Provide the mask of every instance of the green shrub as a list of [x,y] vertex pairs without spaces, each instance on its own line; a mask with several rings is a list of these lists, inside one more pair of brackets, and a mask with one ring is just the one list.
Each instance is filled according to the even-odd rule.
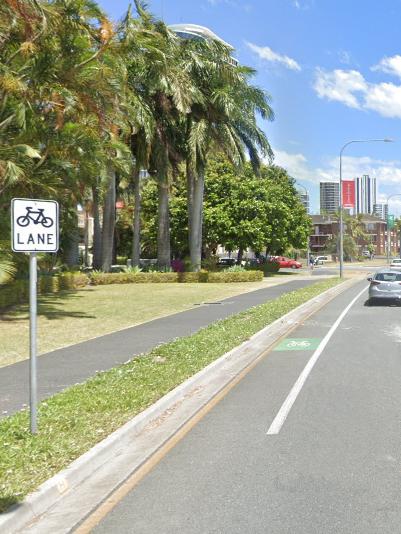
[[127,273],[133,273],[135,274],[143,271],[143,269],[141,267],[137,266],[128,266],[124,267],[122,272]]
[[252,270],[254,271],[232,272],[227,272],[209,273],[208,278],[208,282],[220,283],[241,282],[252,282],[259,281],[263,280],[263,272],[260,270]]
[[[39,274],[38,279],[37,294],[55,293],[62,290],[75,290],[87,286],[89,282],[88,276],[83,273],[77,272],[67,272],[55,275],[43,274]],[[0,285],[0,309],[6,308],[11,306],[29,301],[29,281],[24,279],[17,280],[4,285]]]
[[129,272],[117,273],[111,273],[93,272],[91,276],[91,283],[94,285],[104,285],[118,283],[116,284],[137,283],[159,283],[178,282],[178,273],[170,272],[165,273],[157,272],[145,272],[133,273]]
[[209,273],[203,270],[199,272],[170,273],[158,272],[146,272],[132,273],[128,272],[120,273],[113,273],[93,272],[91,276],[91,281],[92,285],[122,284],[131,283],[172,283],[176,282],[187,283],[226,282],[246,282],[259,281],[263,279],[263,272],[258,270],[254,271],[226,272]]
[[54,276],[47,274],[40,274],[38,277],[38,294],[53,293],[59,291],[59,276]]
[[258,270],[263,272],[265,276],[267,276],[272,273],[275,273],[279,271],[280,267],[279,263],[275,262],[267,262],[265,263],[253,266],[247,266],[244,268],[248,271],[258,271]]
[[58,275],[59,283],[59,290],[72,290],[84,287],[88,285],[89,279],[87,275],[83,273],[79,272],[66,272]]
[[200,273],[198,272],[179,272],[178,275],[178,282],[185,283],[197,283],[201,280],[199,278]]
[[0,309],[15,305],[21,303],[26,302],[29,298],[29,285],[27,280],[17,280],[5,285],[0,285]]
[[241,265],[233,265],[229,267],[224,269],[224,272],[243,272],[247,270]]
[[210,256],[212,257],[202,260],[202,266],[203,270],[211,272],[214,272],[218,271],[218,262],[219,258],[216,256]]

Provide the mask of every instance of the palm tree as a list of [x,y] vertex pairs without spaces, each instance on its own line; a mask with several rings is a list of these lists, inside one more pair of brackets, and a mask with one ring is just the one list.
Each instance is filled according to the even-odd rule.
[[186,160],[188,196],[189,244],[191,262],[194,270],[199,270],[201,263],[202,231],[202,213],[205,169],[209,153],[213,150],[223,151],[234,164],[245,163],[247,152],[256,173],[260,165],[260,156],[272,157],[272,151],[264,133],[257,125],[255,114],[259,113],[263,119],[273,120],[273,113],[270,107],[268,95],[263,91],[249,84],[248,79],[253,73],[252,69],[233,65],[230,59],[230,49],[222,43],[216,42],[184,42],[186,62],[190,65],[191,75],[203,98],[193,105],[187,119],[187,156]]
[[140,197],[139,172],[141,168],[149,168],[157,180],[158,186],[159,219],[158,230],[158,262],[160,267],[170,267],[169,209],[169,181],[182,156],[178,147],[180,143],[182,119],[190,110],[192,104],[201,95],[193,84],[190,74],[181,66],[179,40],[162,22],[153,18],[142,1],[135,0],[138,19],[132,19],[129,12],[124,22],[124,37],[126,48],[130,54],[128,69],[128,79],[135,105],[131,105],[131,109],[137,108],[130,118],[132,126],[132,145],[135,162],[133,181],[135,198],[133,254],[132,259],[134,264],[138,263],[140,246],[139,241]]
[[[15,1],[8,0],[0,6],[2,38],[0,44],[1,49],[0,70],[0,88],[2,104],[0,108],[0,189],[3,201],[7,203],[17,190],[19,195],[52,197],[59,200],[62,207],[62,215],[65,219],[87,195],[86,190],[95,187],[100,176],[105,176],[111,159],[114,167],[121,167],[121,161],[126,159],[126,151],[115,147],[114,130],[124,132],[124,115],[120,101],[123,94],[124,70],[111,24],[100,9],[91,0],[55,0],[47,5],[33,0],[18,0],[17,10]],[[76,226],[72,225],[70,234],[63,232],[67,257],[76,257]],[[8,21],[13,31],[7,30]]]

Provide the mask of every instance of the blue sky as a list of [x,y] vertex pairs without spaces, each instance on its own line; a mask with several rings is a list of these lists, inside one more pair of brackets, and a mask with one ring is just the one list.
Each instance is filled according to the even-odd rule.
[[[275,162],[282,165],[310,191],[312,212],[319,212],[319,180],[338,180],[338,154],[343,144],[351,139],[394,138],[396,143],[367,143],[351,145],[347,150],[343,159],[344,179],[367,174],[378,177],[379,200],[384,201],[388,195],[401,192],[401,0],[151,0],[147,2],[152,12],[168,23],[193,23],[207,26],[235,48],[235,55],[241,63],[254,67],[258,71],[253,82],[270,93],[275,114],[275,122],[263,124],[276,156]],[[127,0],[97,0],[103,9],[115,19],[120,19],[127,7]],[[390,211],[401,215],[401,196],[390,201]]]

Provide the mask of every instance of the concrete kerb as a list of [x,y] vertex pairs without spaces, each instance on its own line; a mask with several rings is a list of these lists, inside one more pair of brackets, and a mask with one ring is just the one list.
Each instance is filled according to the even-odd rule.
[[360,280],[353,278],[329,289],[293,310],[255,334],[250,339],[228,352],[188,379],[92,448],[59,473],[48,480],[26,498],[22,504],[14,505],[0,517],[0,532],[11,533],[17,532],[43,514],[59,501],[63,496],[72,491],[104,464],[114,457],[114,450],[116,446],[120,449],[127,444],[145,428],[152,424],[178,402],[212,379],[217,371],[224,376],[218,390],[222,389],[284,335],[339,294]]

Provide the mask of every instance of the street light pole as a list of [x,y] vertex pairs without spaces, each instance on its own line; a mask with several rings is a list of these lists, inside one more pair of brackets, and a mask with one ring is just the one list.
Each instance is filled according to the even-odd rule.
[[382,139],[375,139],[357,140],[353,140],[349,141],[342,146],[340,153],[340,159],[339,170],[340,174],[339,189],[339,197],[340,219],[339,229],[340,237],[340,274],[340,278],[343,278],[343,272],[344,268],[343,263],[343,213],[342,188],[342,156],[345,149],[348,145],[355,143],[380,142],[393,142],[393,140],[388,138]]
[[401,196],[401,193],[396,193],[389,195],[387,198],[386,204],[387,208],[387,218],[386,222],[387,230],[387,262],[390,263],[390,258],[391,240],[389,224],[389,200],[394,197],[397,196]]
[[[307,268],[309,268],[310,262],[310,237],[308,232],[307,241],[307,256],[306,260],[307,264]],[[307,188],[303,185],[298,183],[297,185],[305,190],[305,191],[307,198],[309,198],[309,194]]]

